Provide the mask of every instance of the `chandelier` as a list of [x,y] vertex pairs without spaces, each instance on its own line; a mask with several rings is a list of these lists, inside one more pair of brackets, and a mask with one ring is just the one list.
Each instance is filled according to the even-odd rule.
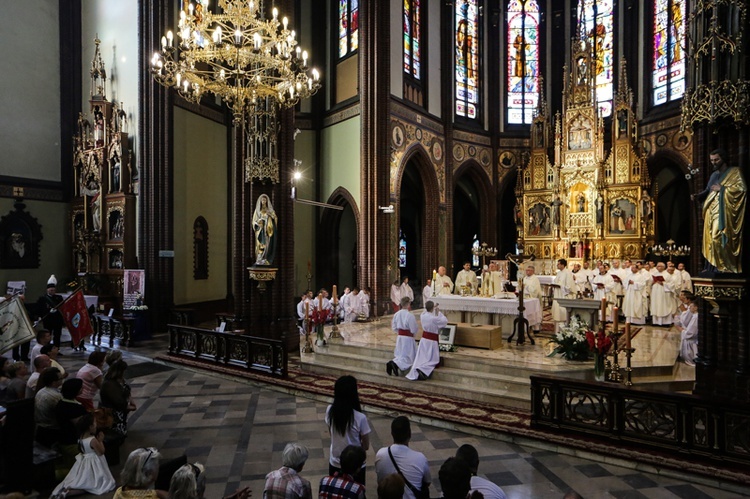
[[186,100],[196,103],[208,92],[219,97],[232,109],[234,125],[245,125],[248,142],[248,156],[245,163],[247,180],[256,178],[278,182],[278,160],[276,156],[276,137],[278,133],[277,112],[315,94],[320,87],[320,76],[317,70],[308,68],[308,53],[297,44],[295,31],[289,29],[287,17],[279,18],[278,9],[272,8],[272,19],[264,18],[262,1],[219,0],[218,6],[221,13],[212,13],[208,8],[209,0],[196,0],[195,4],[185,0],[181,9],[177,34],[180,40],[178,44],[171,30],[161,40],[161,50],[154,54],[151,63],[153,76],[159,84],[173,88]]
[[674,240],[668,239],[665,246],[660,244],[652,246],[649,250],[649,252],[656,256],[666,256],[670,261],[674,257],[689,256],[691,251],[690,247],[686,245],[677,246]]

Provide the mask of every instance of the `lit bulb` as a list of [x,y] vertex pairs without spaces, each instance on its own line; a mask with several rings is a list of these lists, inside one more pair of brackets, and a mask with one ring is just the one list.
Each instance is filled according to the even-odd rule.
[[221,69],[219,73],[219,76],[220,80],[224,80],[225,78],[225,70],[223,69]]
[[193,13],[194,8],[192,3],[191,2],[188,6],[188,10],[190,15],[194,14]]
[[167,41],[166,37],[162,36],[161,41],[162,48],[166,48],[167,42]]
[[237,29],[234,34],[235,38],[235,42],[239,45],[241,41],[242,36],[242,32],[238,29]]
[[171,30],[167,32],[167,40],[170,47],[172,47],[173,41],[173,34]]
[[282,23],[284,30],[286,30],[288,25],[288,18],[283,16]]
[[257,32],[256,32],[253,37],[254,43],[254,47],[255,49],[259,49],[261,45],[261,41],[262,42],[260,34]]
[[319,78],[319,73],[317,69],[314,69],[312,70],[313,78],[316,82]]
[[181,81],[181,77],[182,79],[181,73],[177,73],[176,76],[176,86],[179,88]]
[[218,26],[214,31],[213,35],[213,39],[215,43],[220,43],[221,41],[222,31],[220,26]]
[[307,51],[303,51],[302,54],[303,64],[306,65],[307,63],[308,55]]
[[274,7],[272,11],[273,19],[276,20],[278,16],[278,9]]

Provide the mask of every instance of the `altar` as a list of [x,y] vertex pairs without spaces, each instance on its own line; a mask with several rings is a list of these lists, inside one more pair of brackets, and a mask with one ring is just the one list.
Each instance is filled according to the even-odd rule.
[[[501,325],[503,333],[511,334],[513,330],[513,321],[518,315],[519,299],[505,299],[450,295],[441,295],[430,298],[435,303],[451,322],[490,325]],[[542,322],[542,312],[539,300],[531,298],[524,300],[524,315],[531,325]]]

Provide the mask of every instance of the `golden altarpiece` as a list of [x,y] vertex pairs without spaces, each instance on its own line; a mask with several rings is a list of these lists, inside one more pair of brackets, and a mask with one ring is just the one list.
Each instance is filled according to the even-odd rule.
[[[655,204],[649,193],[650,182],[644,156],[637,151],[637,124],[633,108],[633,94],[628,87],[624,61],[620,68],[611,121],[611,150],[605,152],[604,120],[598,108],[595,95],[595,78],[598,68],[589,43],[574,39],[572,44],[571,65],[565,68],[562,111],[556,115],[552,135],[546,101],[541,97],[532,125],[530,158],[519,174],[516,192],[518,204],[516,211],[519,240],[525,253],[544,260],[565,258],[573,262],[595,259],[642,258],[648,245],[653,243]],[[553,163],[548,155],[553,150]]]
[[121,104],[107,100],[105,92],[106,73],[99,49],[100,40],[97,39],[91,70],[91,90],[88,116],[79,113],[77,132],[74,138],[74,193],[70,215],[70,223],[72,239],[72,262],[74,271],[86,293],[120,297],[122,293],[123,269],[136,267],[135,246],[136,239],[135,230],[136,203],[135,188],[132,177],[126,114]]

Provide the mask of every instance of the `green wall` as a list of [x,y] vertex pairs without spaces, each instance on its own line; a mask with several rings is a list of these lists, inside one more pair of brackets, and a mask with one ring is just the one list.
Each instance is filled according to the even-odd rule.
[[[45,292],[47,280],[51,274],[55,274],[58,280],[58,292],[63,292],[67,289],[65,285],[75,277],[72,266],[72,254],[70,248],[70,240],[68,220],[68,205],[64,203],[37,201],[25,201],[26,207],[25,211],[35,217],[41,226],[43,239],[40,244],[40,269],[0,269],[0,285],[4,294],[8,280],[25,280],[27,287],[26,300],[34,301]],[[5,198],[0,198],[0,216],[4,216],[15,210],[13,199]]]
[[[313,270],[315,266],[315,233],[317,224],[316,219],[316,208],[300,203],[294,203],[294,282],[295,295],[298,296],[307,289],[307,265],[309,261]],[[313,131],[306,130],[300,132],[295,139],[294,148],[294,157],[302,163],[297,168],[302,177],[296,182],[298,199],[315,200],[315,139],[317,134]]]
[[361,120],[359,114],[357,116],[324,129],[322,133],[322,144],[321,201],[327,201],[332,192],[340,186],[349,191],[359,208],[360,203],[360,164]]
[[[227,171],[227,131],[225,126],[175,106],[174,114],[174,300],[176,305],[222,299],[226,298],[228,277],[227,272],[227,232],[229,224],[227,213]],[[198,216],[203,216],[208,224],[208,280],[195,280],[193,276],[193,223]]]

